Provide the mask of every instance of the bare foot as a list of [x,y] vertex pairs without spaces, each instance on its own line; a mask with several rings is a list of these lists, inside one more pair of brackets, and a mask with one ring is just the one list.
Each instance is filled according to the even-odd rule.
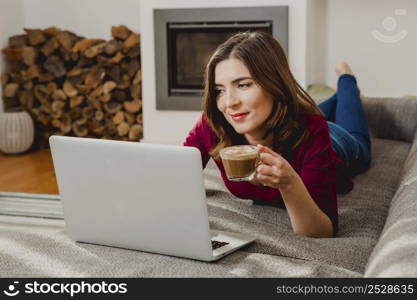
[[347,74],[354,75],[350,67],[346,62],[342,61],[341,61],[337,63],[335,69],[336,73],[338,76],[339,77],[344,74]]

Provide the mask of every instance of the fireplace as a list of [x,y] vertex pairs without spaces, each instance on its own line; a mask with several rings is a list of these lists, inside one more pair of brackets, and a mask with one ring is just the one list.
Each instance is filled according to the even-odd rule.
[[211,55],[218,45],[237,32],[246,31],[262,31],[270,33],[280,42],[284,49],[288,54],[288,6],[276,6],[272,7],[258,7],[187,9],[154,9],[155,47],[156,84],[156,109],[161,110],[201,110],[201,102],[203,91],[204,68]]

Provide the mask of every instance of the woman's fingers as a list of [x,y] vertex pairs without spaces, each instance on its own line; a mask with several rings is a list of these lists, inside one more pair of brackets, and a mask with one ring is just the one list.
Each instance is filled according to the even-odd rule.
[[274,176],[271,176],[259,174],[257,176],[259,182],[264,186],[268,186],[273,188],[277,188],[279,184],[279,178]]
[[278,175],[277,172],[278,171],[276,167],[275,166],[271,166],[263,164],[262,164],[258,166],[256,170],[258,174],[264,175],[267,176],[276,176]]
[[267,153],[271,154],[271,155],[276,157],[280,157],[281,156],[268,147],[258,144],[257,146],[258,146],[260,152],[263,153]]

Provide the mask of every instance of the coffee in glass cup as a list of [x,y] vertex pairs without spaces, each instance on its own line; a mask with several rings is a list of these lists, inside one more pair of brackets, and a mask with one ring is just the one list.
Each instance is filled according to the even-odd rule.
[[237,145],[224,148],[220,150],[220,156],[222,160],[225,171],[227,176],[230,181],[251,181],[254,177],[256,172],[256,168],[258,160],[258,147],[251,145]]

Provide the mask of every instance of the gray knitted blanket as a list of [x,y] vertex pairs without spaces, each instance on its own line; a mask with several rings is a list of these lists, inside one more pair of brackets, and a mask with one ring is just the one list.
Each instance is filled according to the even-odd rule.
[[286,210],[275,207],[255,204],[250,200],[239,199],[230,194],[225,188],[215,165],[211,161],[204,172],[210,223],[210,228],[249,233],[258,237],[256,242],[214,263],[207,263],[192,260],[136,251],[73,242],[65,234],[64,220],[47,218],[0,215],[0,276],[5,277],[254,277],[361,277],[369,256],[377,241],[385,222],[390,202],[396,190],[401,169],[410,147],[410,143],[380,139],[373,139],[373,165],[369,171],[355,178],[355,189],[347,195],[339,196],[340,227],[338,237],[334,238],[315,239],[293,234]]

